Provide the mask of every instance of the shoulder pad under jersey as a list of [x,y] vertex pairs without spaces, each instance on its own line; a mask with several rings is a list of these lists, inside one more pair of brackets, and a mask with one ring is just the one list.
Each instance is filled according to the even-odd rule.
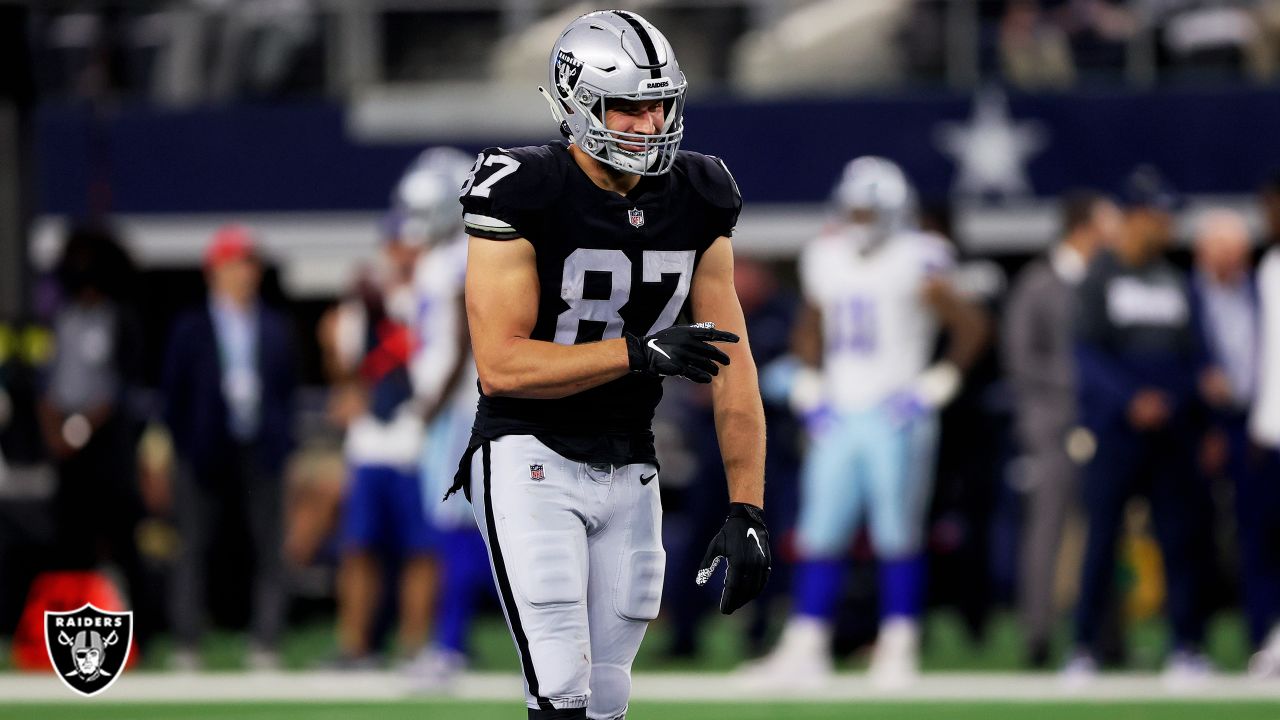
[[467,234],[488,239],[504,240],[527,236],[534,213],[547,206],[563,186],[564,172],[563,145],[547,145],[507,149],[495,147],[487,148],[479,154],[460,192],[464,223]]
[[693,188],[711,207],[724,211],[724,226],[720,235],[730,235],[737,222],[742,203],[741,195],[735,180],[725,164],[720,158],[683,150],[680,154],[682,162],[678,162],[677,167],[683,167]]
[[736,182],[721,158],[690,151],[681,151],[684,166],[693,187],[709,204],[722,209],[737,209],[741,207],[741,196]]

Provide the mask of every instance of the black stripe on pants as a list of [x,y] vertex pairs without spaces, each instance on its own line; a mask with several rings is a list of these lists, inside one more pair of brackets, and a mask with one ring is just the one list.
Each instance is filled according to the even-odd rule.
[[521,659],[523,671],[530,692],[536,699],[541,710],[555,710],[549,699],[539,695],[539,684],[532,661],[528,641],[520,620],[518,607],[515,601],[500,545],[497,531],[491,492],[491,449],[490,444],[487,440],[482,447],[483,485],[483,499],[491,554],[502,602],[506,608],[511,628]]

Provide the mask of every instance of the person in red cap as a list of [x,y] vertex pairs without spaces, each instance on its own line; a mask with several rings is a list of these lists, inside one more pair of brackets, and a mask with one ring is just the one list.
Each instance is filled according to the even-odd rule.
[[209,293],[208,303],[178,318],[168,344],[162,381],[166,422],[172,434],[178,463],[174,483],[174,507],[182,551],[174,576],[171,612],[177,643],[173,664],[180,669],[196,669],[206,595],[206,569],[223,509],[244,511],[253,547],[253,612],[250,666],[266,669],[278,665],[276,649],[285,610],[282,551],[282,479],[284,463],[292,447],[293,395],[297,380],[294,351],[286,318],[262,304],[259,294],[262,266],[254,233],[242,225],[226,225],[214,233],[203,258]]
[[229,224],[221,227],[215,232],[205,252],[204,261],[206,270],[212,273],[228,262],[239,261],[248,261],[257,269],[257,256],[255,240],[252,231],[245,226],[237,224]]

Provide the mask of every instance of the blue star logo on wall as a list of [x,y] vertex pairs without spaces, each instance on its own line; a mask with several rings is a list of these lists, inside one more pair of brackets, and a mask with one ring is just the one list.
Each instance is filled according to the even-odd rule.
[[967,122],[941,122],[935,132],[936,147],[956,163],[957,169],[952,188],[953,195],[972,198],[998,196],[1006,199],[1030,195],[1033,190],[1026,171],[1027,162],[1047,146],[1048,134],[1042,123],[1033,120],[1017,122],[1010,116],[1007,98],[1000,88],[990,88],[975,93],[971,116]]

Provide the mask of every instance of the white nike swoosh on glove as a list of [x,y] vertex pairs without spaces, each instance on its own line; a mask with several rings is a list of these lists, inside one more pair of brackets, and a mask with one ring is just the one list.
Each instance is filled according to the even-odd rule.
[[669,355],[657,345],[655,339],[650,339],[647,344],[650,348],[659,353],[668,359],[671,359]]
[[754,539],[763,557],[765,554],[761,542],[755,528],[749,528],[747,532],[747,538]]

